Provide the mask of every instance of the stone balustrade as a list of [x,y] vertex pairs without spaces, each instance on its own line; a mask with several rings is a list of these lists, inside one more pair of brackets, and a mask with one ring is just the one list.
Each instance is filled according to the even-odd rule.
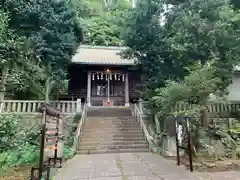
[[0,102],[0,112],[3,113],[8,113],[25,114],[29,114],[38,113],[38,108],[45,103],[47,103],[49,104],[60,111],[65,114],[69,114],[80,113],[82,109],[81,102],[80,98],[76,101],[48,101],[50,102],[35,100],[4,100]]

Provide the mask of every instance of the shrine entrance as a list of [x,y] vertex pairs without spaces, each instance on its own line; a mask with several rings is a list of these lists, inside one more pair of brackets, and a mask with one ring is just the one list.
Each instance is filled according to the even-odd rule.
[[98,71],[94,72],[88,72],[88,79],[87,102],[89,106],[129,106],[129,102],[128,81],[128,74],[123,72],[111,72],[110,69],[106,69],[103,73]]

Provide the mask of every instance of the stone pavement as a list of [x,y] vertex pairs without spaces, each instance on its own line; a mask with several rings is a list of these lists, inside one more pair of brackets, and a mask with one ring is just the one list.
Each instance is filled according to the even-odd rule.
[[119,154],[101,154],[79,155],[75,156],[72,160],[68,161],[65,165],[57,174],[54,180],[240,180],[240,172],[229,172],[209,173],[195,172],[191,173],[182,167],[178,167],[170,161],[165,159],[158,155],[150,153],[121,153]]

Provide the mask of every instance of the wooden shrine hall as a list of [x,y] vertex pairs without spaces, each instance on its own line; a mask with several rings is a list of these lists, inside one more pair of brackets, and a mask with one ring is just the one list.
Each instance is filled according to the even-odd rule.
[[134,60],[124,59],[120,56],[121,52],[127,48],[123,47],[109,47],[81,45],[72,59],[68,72],[69,76],[68,95],[75,99],[80,98],[89,106],[129,106],[131,101],[136,101],[140,97],[141,83],[141,73],[137,71],[137,68]]

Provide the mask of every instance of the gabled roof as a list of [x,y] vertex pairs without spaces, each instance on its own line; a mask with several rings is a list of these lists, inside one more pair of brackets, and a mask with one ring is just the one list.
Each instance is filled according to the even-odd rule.
[[123,47],[103,46],[96,46],[84,45],[80,45],[76,53],[73,57],[72,59],[72,63],[82,64],[97,65],[134,65],[135,63],[136,62],[132,59],[133,60],[125,59],[121,58],[120,54],[119,53],[127,49],[127,47]]

